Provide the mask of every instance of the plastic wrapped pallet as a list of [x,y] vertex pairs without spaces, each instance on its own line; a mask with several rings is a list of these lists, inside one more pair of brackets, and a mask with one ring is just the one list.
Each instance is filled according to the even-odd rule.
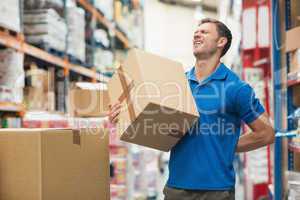
[[94,64],[97,70],[103,72],[111,72],[113,69],[113,55],[111,51],[105,50],[98,48],[96,50],[95,48],[94,60]]
[[67,28],[65,21],[52,9],[40,9],[42,10],[25,11],[24,18],[24,34],[25,32],[27,42],[38,45],[43,44],[47,45],[47,47],[62,51],[64,51],[66,46],[66,42]]
[[99,9],[102,13],[103,12],[107,19],[108,18],[110,20],[114,19],[113,18],[113,0],[104,0],[106,1],[100,0],[95,0],[94,3],[95,7]]
[[55,8],[62,9],[64,4],[63,1],[64,0],[24,0],[25,9],[29,9],[46,8]]
[[21,29],[20,24],[20,9],[19,0],[1,0],[0,3],[0,14],[1,12],[0,19],[0,26],[2,26],[14,31],[19,32],[20,32]]
[[68,36],[68,40],[67,38],[68,46],[67,53],[84,62],[85,60],[85,13],[83,9],[76,7],[68,7],[67,10],[67,14]]
[[23,94],[24,80],[25,75],[23,67],[23,64],[24,54],[16,51],[12,49],[3,49],[5,50],[0,50],[0,101],[10,102],[21,103],[23,98]]
[[96,43],[99,43],[106,48],[108,48],[110,44],[110,41],[108,35],[106,31],[102,29],[96,29],[93,34],[94,39]]

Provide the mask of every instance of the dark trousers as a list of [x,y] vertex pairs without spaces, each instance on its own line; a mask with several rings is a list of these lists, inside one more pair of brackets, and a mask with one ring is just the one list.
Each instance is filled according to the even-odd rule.
[[165,186],[163,193],[165,195],[165,199],[163,200],[235,200],[235,191],[233,190],[218,191],[202,190],[188,190],[172,188]]

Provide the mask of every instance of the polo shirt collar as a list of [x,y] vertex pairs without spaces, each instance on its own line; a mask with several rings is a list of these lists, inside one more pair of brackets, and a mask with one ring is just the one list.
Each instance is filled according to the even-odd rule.
[[[217,80],[221,80],[226,78],[227,74],[228,71],[226,66],[222,63],[220,63],[220,64],[213,73],[204,80],[203,79],[203,84],[209,82],[209,81],[214,79]],[[187,76],[188,74],[187,78],[190,80],[192,80],[198,82],[198,81],[195,74],[195,67],[194,67],[188,72]]]

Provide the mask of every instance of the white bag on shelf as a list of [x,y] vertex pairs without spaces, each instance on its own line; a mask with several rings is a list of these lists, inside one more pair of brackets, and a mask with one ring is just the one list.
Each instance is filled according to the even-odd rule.
[[20,22],[20,9],[19,0],[1,0],[0,3],[0,26],[7,28],[14,31],[19,32],[21,31]]

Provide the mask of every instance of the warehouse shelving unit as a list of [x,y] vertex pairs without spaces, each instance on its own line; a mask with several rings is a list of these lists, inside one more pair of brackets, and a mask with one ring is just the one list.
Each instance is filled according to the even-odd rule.
[[[272,65],[274,81],[274,110],[275,114],[274,118],[276,135],[274,154],[274,199],[277,200],[285,199],[286,191],[284,190],[285,162],[284,158],[287,157],[287,170],[291,171],[294,167],[294,153],[300,152],[300,148],[291,143],[291,138],[299,138],[300,134],[300,131],[295,129],[293,121],[288,118],[295,110],[296,107],[293,104],[293,89],[292,87],[300,83],[300,72],[288,73],[290,68],[290,57],[289,53],[283,55],[281,48],[283,45],[281,37],[281,31],[282,31],[280,22],[285,22],[285,30],[289,30],[291,27],[291,1],[289,0],[282,2],[278,0],[272,0],[272,41],[273,39],[272,48],[273,61]],[[280,7],[284,2],[284,16],[280,11]],[[287,150],[283,142],[287,140],[288,143]],[[285,57],[285,66],[282,66],[282,61]],[[288,155],[283,155],[287,152]],[[283,78],[287,76],[287,79]]]

